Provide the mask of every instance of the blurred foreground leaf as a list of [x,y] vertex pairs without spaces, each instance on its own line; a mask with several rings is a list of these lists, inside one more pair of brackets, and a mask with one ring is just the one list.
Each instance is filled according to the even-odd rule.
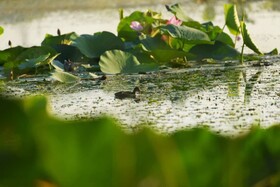
[[[59,187],[75,187],[80,186],[84,187],[101,186],[129,187],[134,186],[203,187],[207,186],[224,187],[236,186],[240,187],[257,186],[267,186],[276,187],[280,186],[280,159],[280,148],[278,144],[280,135],[280,125],[265,129],[254,128],[248,135],[235,138],[227,138],[210,132],[206,129],[196,129],[181,131],[165,136],[154,133],[151,129],[146,128],[132,134],[127,134],[120,129],[114,120],[103,117],[86,121],[62,121],[49,116],[47,112],[47,100],[43,97],[35,97],[24,100],[8,100],[1,98],[0,112],[1,116],[0,131],[0,186],[11,187],[25,186],[30,187],[39,184],[52,184]],[[14,116],[10,115],[12,110]]]

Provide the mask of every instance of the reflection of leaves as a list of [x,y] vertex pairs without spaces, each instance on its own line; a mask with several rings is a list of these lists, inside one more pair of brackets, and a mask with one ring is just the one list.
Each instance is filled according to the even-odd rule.
[[[257,82],[259,79],[262,72],[263,71],[259,71],[255,74],[247,81],[246,82],[245,90],[244,101],[246,103],[250,102],[250,100],[254,86]],[[247,75],[243,76],[246,77],[246,76]]]

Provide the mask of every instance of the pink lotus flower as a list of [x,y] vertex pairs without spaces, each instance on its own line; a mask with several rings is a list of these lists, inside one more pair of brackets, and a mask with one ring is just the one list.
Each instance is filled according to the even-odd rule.
[[130,28],[134,30],[139,32],[143,30],[143,26],[137,21],[132,21],[130,25]]
[[171,24],[179,26],[182,24],[182,21],[176,18],[176,16],[171,17],[169,20],[168,20],[166,24]]

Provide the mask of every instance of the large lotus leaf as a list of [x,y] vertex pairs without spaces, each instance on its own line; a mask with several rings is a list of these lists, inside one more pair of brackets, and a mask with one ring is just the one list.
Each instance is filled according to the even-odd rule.
[[140,64],[138,60],[135,56],[130,53],[119,50],[112,50],[110,51],[106,51],[102,56],[101,54],[99,65],[102,72],[110,74],[127,73],[135,73],[140,71],[137,68],[138,64],[139,66]]
[[183,21],[189,22],[187,21],[191,21],[193,20],[184,13],[186,12],[184,12],[179,4],[175,4],[170,6],[166,5],[167,10],[171,12],[179,19]]
[[153,50],[151,54],[157,61],[157,62],[161,63],[165,63],[170,62],[172,59],[184,57],[191,55],[189,53],[182,51],[175,50],[169,49],[171,50],[165,49],[156,49],[158,50]]
[[40,58],[40,56],[44,56],[48,55],[48,58],[43,61],[40,62],[40,65],[44,65],[49,63],[58,55],[56,52],[56,51],[49,47],[45,46],[33,46],[35,47],[28,48],[17,56],[15,61],[19,63],[20,64],[29,60],[41,59]]
[[9,62],[14,62],[16,57],[25,50],[28,49],[20,46],[16,46],[18,47],[14,47],[10,48],[0,51],[0,65],[2,65]]
[[227,33],[223,32],[219,33],[219,34],[216,39],[216,41],[219,41],[228,45],[232,47],[236,46],[235,45],[232,39]]
[[0,35],[2,35],[4,31],[4,30],[1,26],[0,28]]
[[70,60],[74,62],[88,62],[89,60],[88,58],[83,55],[77,47],[70,45],[60,44],[53,47],[56,51],[56,52],[60,54],[56,59],[62,62],[64,62],[64,60]]
[[155,19],[151,17],[146,15],[144,12],[136,11],[130,15],[124,18],[119,22],[117,30],[118,32],[118,36],[122,38],[126,41],[134,41],[138,39],[139,33],[131,28],[130,29],[130,25],[132,21],[137,21],[141,23],[144,28],[143,33],[149,33],[150,31],[151,24],[155,21]]
[[239,56],[239,52],[237,50],[230,46],[221,42],[217,41],[214,45],[204,44],[193,47],[189,52],[195,55],[195,60],[199,60],[205,58],[211,58],[215,59],[220,60],[228,58],[236,58]]
[[124,45],[123,41],[112,33],[104,31],[105,32],[100,32],[96,33],[93,35],[88,35],[86,34],[82,35],[75,40],[73,44],[75,46],[80,50],[82,54],[89,58],[98,58],[106,51],[116,49],[122,50],[124,49]]
[[45,38],[42,42],[41,45],[44,46],[48,46],[55,47],[57,45],[62,44],[69,45],[79,36],[74,32],[70,32],[72,33],[69,33],[61,35],[55,36],[48,34],[46,34]]
[[222,31],[224,30],[222,29],[218,26],[214,26],[212,22],[207,22],[202,24],[199,26],[200,23],[194,24],[196,23],[189,24],[189,23],[185,25],[198,29],[208,34],[209,37],[211,41],[219,41],[229,45],[233,47],[234,47],[234,43],[230,36],[226,33]]
[[243,40],[245,45],[256,53],[258,54],[262,54],[262,52],[260,52],[260,51],[253,42],[248,31],[245,23],[243,22],[241,22],[241,28]]
[[167,34],[174,38],[180,39],[181,40],[185,43],[194,44],[212,44],[212,41],[211,43],[210,39],[206,33],[201,31],[200,30],[185,26],[178,26],[170,24],[171,25],[161,26],[160,29],[163,34]]
[[[3,57],[1,61],[7,60],[4,62],[4,66],[9,69],[12,68],[17,68],[22,63],[30,63],[35,62],[40,64],[35,65],[42,65],[47,64],[52,60],[58,55],[52,48],[44,46],[32,46],[34,47],[26,48],[19,47],[11,48],[3,52]],[[42,59],[48,54],[48,58],[43,61],[37,61]],[[0,55],[1,57],[1,53],[0,51]]]
[[173,59],[176,58],[183,57],[188,55],[189,54],[181,50],[173,49],[162,40],[161,38],[157,37],[147,37],[143,39],[142,38],[141,43],[144,51],[145,51],[149,52],[150,56],[151,54],[155,60],[160,63],[168,62]]
[[39,57],[31,59],[26,59],[23,63],[19,64],[18,68],[21,70],[25,69],[29,69],[40,66],[42,62],[46,61],[49,58],[50,54],[48,53],[49,54],[39,56]]
[[236,5],[230,4],[226,4],[224,5],[224,9],[225,19],[226,23],[225,23],[229,30],[232,34],[237,35],[240,33],[240,22],[238,16],[237,10],[236,9]]
[[155,63],[155,59],[153,58],[152,57],[150,53],[145,51],[143,51],[143,46],[140,44],[131,49],[125,51],[128,52],[134,55],[138,60],[141,64],[151,64]]

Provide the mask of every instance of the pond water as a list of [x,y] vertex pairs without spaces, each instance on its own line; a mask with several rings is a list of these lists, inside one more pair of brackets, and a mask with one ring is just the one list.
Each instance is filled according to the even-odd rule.
[[[230,65],[226,62],[215,64],[197,66],[185,69],[165,69],[157,73],[153,73],[137,75],[128,75],[108,76],[105,81],[82,81],[76,84],[63,84],[55,82],[48,76],[44,76],[30,79],[22,79],[8,82],[0,86],[5,88],[0,94],[7,96],[23,96],[44,94],[49,97],[51,114],[64,119],[85,119],[102,115],[111,115],[120,121],[124,129],[132,131],[143,124],[148,125],[161,132],[172,132],[184,128],[203,126],[223,135],[235,135],[245,133],[254,125],[258,125],[262,127],[267,127],[280,122],[280,105],[279,101],[280,91],[280,56],[265,56],[258,62],[249,62],[252,64],[241,66],[234,63]],[[63,8],[63,3],[53,7],[50,0],[45,1],[43,5],[37,1],[25,2],[37,2],[30,7],[25,4],[20,4],[21,7],[12,6],[8,1],[2,1],[1,7],[6,6],[5,11],[0,11],[2,15],[0,19],[5,30],[5,34],[0,39],[0,49],[8,48],[8,40],[12,40],[14,46],[19,45],[28,46],[39,45],[46,33],[55,34],[58,27],[63,33],[75,31],[79,34],[93,33],[106,30],[115,33],[119,19],[118,14],[118,7],[125,7],[125,15],[135,10],[146,10],[150,8],[157,11],[163,12],[165,17],[170,17],[163,5],[169,1],[144,1],[139,5],[126,4],[122,1],[117,1],[113,4],[99,3],[97,7],[92,6],[93,1],[87,0],[78,6],[76,1],[68,1],[68,7]],[[279,1],[259,1],[247,4],[248,27],[252,37],[261,50],[267,52],[275,48],[280,49],[280,11]],[[211,3],[198,5],[193,1],[189,2],[183,1],[184,8],[192,18],[200,21],[212,18],[214,23],[222,27],[224,19],[223,14],[223,2],[215,2],[215,8]],[[115,92],[126,90],[131,90],[136,86],[140,86],[141,92],[140,101],[128,100],[118,100],[113,97]]]
[[[119,120],[123,128],[129,131],[133,131],[142,125],[147,125],[160,132],[169,133],[181,129],[201,126],[206,127],[220,134],[232,136],[245,133],[253,126],[267,127],[276,124],[280,122],[280,104],[279,100],[280,94],[280,56],[275,56],[271,57],[265,57],[260,61],[266,63],[270,63],[260,67],[258,61],[253,61],[249,64],[245,66],[220,64],[204,65],[186,69],[165,69],[155,73],[136,75],[126,75],[108,76],[106,80],[83,80],[75,84],[63,84],[55,82],[50,78],[45,76],[29,79],[31,78],[21,79],[5,83],[5,90],[1,93],[6,96],[25,96],[43,94],[48,96],[50,103],[50,111],[52,115],[69,120],[79,120],[104,115],[109,115]],[[114,98],[114,93],[125,90],[132,90],[137,85],[141,90],[139,102],[132,99],[119,100]]]

